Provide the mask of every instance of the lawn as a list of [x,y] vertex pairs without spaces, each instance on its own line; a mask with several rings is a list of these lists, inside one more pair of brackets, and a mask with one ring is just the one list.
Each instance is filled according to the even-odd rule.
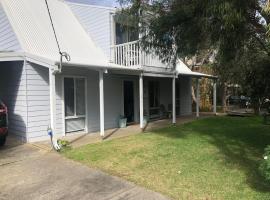
[[82,147],[64,152],[65,157],[78,161],[91,167],[100,169],[111,174],[118,176],[155,191],[162,193],[174,199],[225,199],[240,200],[257,199],[259,200],[270,199],[270,186],[265,183],[258,173],[258,166],[262,158],[263,150],[267,144],[270,144],[270,126],[262,125],[262,118],[252,117],[248,118],[226,117],[212,117],[173,127],[168,127],[155,131],[99,143],[87,145]]

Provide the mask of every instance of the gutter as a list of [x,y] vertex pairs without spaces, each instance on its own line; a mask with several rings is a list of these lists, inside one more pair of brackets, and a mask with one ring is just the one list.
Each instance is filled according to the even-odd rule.
[[177,76],[181,75],[182,76],[187,76],[196,77],[200,77],[212,79],[218,79],[218,76],[209,75],[195,72],[191,73],[190,74],[188,73],[178,73]]
[[[67,62],[63,62],[62,65],[65,66],[69,66],[76,67],[76,66],[80,67],[89,68],[94,70],[98,70],[98,71],[102,69],[103,70],[115,70],[132,71],[143,71],[143,69],[142,68],[138,66],[139,67],[124,67],[116,64],[110,63],[106,64],[108,65],[92,64],[86,64],[76,63],[72,62],[72,63]],[[53,64],[59,66],[61,62],[57,61]]]

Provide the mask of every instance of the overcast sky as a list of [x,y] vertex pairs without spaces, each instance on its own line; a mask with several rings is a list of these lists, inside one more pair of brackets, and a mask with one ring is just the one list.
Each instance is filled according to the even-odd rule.
[[67,0],[69,1],[77,3],[82,3],[95,5],[106,6],[113,7],[117,6],[117,0]]

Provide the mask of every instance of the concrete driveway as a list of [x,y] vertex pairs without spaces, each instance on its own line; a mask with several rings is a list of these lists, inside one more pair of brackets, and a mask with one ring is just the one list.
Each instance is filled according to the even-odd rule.
[[41,149],[29,144],[17,144],[13,145],[8,140],[8,145],[0,150],[0,199],[18,199],[22,200],[37,199],[48,199],[52,200],[57,199],[72,199],[103,200],[107,199],[114,200],[143,200],[162,200],[169,199],[159,194],[154,192],[153,192],[116,177],[111,176],[100,171],[92,169],[70,160],[63,158],[57,153]]

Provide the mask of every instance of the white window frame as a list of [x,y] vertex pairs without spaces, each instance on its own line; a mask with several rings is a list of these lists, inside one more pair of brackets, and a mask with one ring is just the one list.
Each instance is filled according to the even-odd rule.
[[[88,105],[87,84],[87,77],[85,76],[74,76],[64,75],[66,76],[62,76],[62,106],[63,130],[63,134],[65,137],[67,133],[66,130],[66,120],[69,119],[74,119],[85,118],[85,125],[84,130],[78,132],[87,133],[88,133]],[[65,92],[64,87],[65,89],[64,79],[67,78],[72,78],[74,81],[74,113],[75,115],[73,116],[65,116]],[[75,80],[78,79],[84,79],[85,83],[85,115],[76,115],[76,82]],[[77,132],[76,130],[75,133]]]

